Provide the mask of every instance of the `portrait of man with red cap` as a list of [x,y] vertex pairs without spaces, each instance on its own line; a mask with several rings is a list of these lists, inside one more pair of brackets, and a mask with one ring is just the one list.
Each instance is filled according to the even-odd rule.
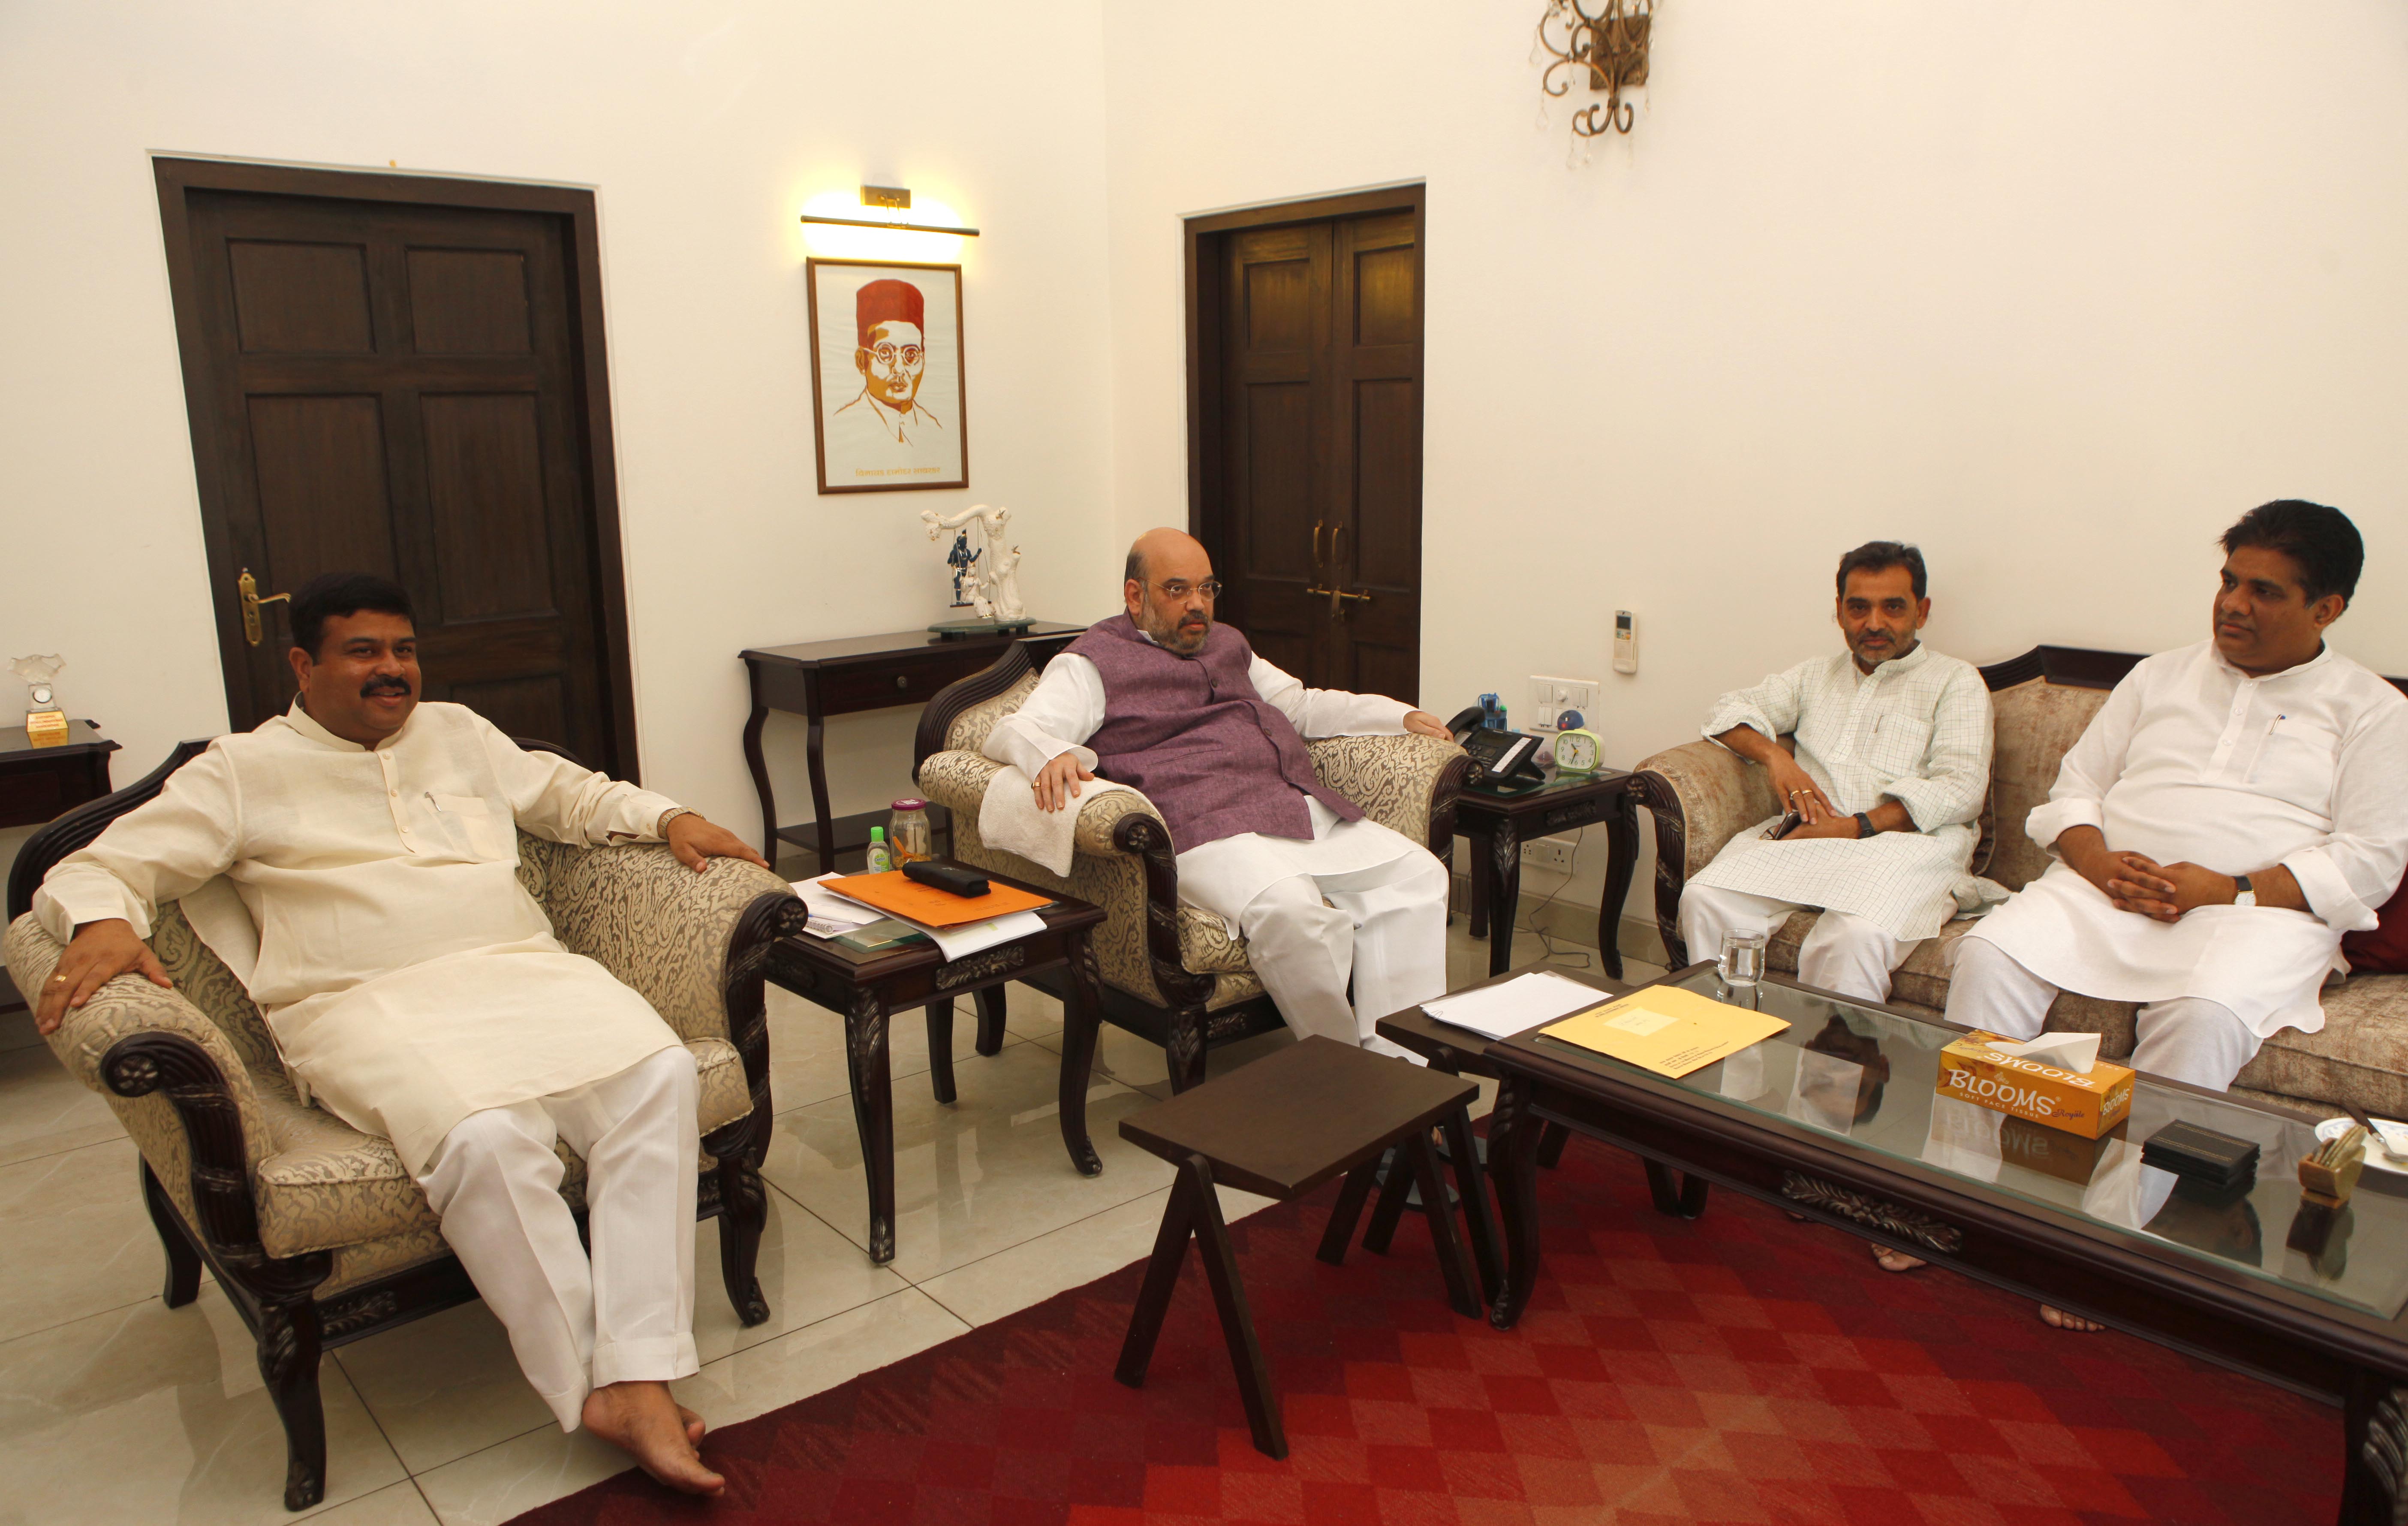
[[[813,262],[813,306],[817,335],[815,390],[823,410],[822,489],[960,485],[963,456],[956,414],[960,396],[957,268],[854,265],[838,278],[836,262]],[[847,296],[838,279],[861,281]],[[845,382],[858,382],[840,404]],[[843,367],[850,349],[851,375]]]
[[867,411],[883,432],[899,444],[910,444],[914,430],[941,427],[934,416],[917,403],[916,396],[925,372],[924,300],[920,288],[901,280],[886,279],[865,283],[855,295],[855,316],[858,343],[853,359],[864,383],[861,393],[838,412]]

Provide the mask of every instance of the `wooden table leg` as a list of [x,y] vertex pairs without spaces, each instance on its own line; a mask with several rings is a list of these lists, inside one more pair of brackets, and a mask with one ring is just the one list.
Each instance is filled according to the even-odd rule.
[[1376,1183],[1379,1158],[1375,1156],[1348,1173],[1333,1209],[1317,1253],[1317,1259],[1333,1265],[1342,1265],[1367,1200]]
[[807,721],[807,762],[814,813],[817,873],[826,873],[838,868],[836,831],[824,766],[824,718],[819,701],[815,674],[810,681]]
[[1116,1379],[1130,1387],[1141,1386],[1176,1281],[1189,1233],[1197,1239],[1256,1448],[1273,1459],[1284,1459],[1288,1452],[1274,1379],[1256,1335],[1226,1223],[1221,1215],[1208,1163],[1201,1156],[1192,1155],[1175,1167],[1179,1173],[1115,1373]]
[[868,1253],[873,1262],[882,1265],[892,1260],[896,1252],[893,1120],[887,1010],[875,989],[863,989],[856,994],[847,1020],[847,1053],[850,1082],[863,1159],[869,1209]]
[[956,1101],[956,1089],[951,1048],[953,1030],[953,1008],[952,1001],[947,999],[928,1004],[925,1009],[933,1095],[939,1104],[953,1104]]
[[1703,1177],[1683,1174],[1655,1159],[1645,1159],[1643,1163],[1654,1206],[1659,1214],[1692,1220],[1701,1216],[1708,1202],[1711,1183]]
[[1635,790],[1625,790],[1616,800],[1614,812],[1605,822],[1608,832],[1608,867],[1599,912],[1598,943],[1606,973],[1616,981],[1623,978],[1623,962],[1619,947],[1619,929],[1623,912],[1633,879],[1639,844],[1638,806]]
[[1394,1233],[1407,1206],[1412,1184],[1412,1168],[1399,1146],[1387,1159],[1387,1173],[1363,1241],[1365,1249],[1385,1256],[1391,1247]]
[[998,985],[980,989],[975,996],[978,1028],[975,1049],[980,1056],[991,1058],[999,1053],[1005,1040],[1007,1007],[1007,986]]
[[[1079,931],[1067,938],[1069,967],[1064,987],[1064,1034],[1057,1108],[1062,1137],[1073,1164],[1082,1175],[1096,1176],[1103,1170],[1086,1126],[1085,1108],[1101,1013],[1100,976],[1088,931]],[[1001,1001],[995,1003],[999,1016]],[[994,988],[1000,998],[1002,987]]]
[[1457,1109],[1442,1122],[1457,1191],[1463,1203],[1471,1245],[1480,1276],[1483,1303],[1493,1302],[1502,1286],[1502,1252],[1489,1203],[1484,1166],[1481,1160],[1467,1109]]
[[1496,821],[1488,856],[1491,889],[1488,905],[1491,950],[1488,970],[1491,976],[1501,974],[1511,968],[1517,908],[1520,858],[1518,835],[1510,816]]
[[1484,1304],[1447,1198],[1447,1189],[1427,1129],[1418,1129],[1400,1144],[1399,1167],[1409,1159],[1421,1191],[1433,1244],[1446,1286],[1451,1307],[1463,1318],[1480,1318]]
[[752,704],[742,736],[743,751],[759,802],[763,820],[763,855],[774,868],[779,857],[778,825],[773,791],[760,741],[769,709],[761,697],[760,671],[749,665]]
[[2388,1375],[2363,1371],[2344,1398],[2344,1469],[2343,1496],[2337,1518],[2340,1526],[2395,1526],[2408,1503],[2408,1394]]
[[1502,1084],[1491,1122],[1489,1160],[1493,1182],[1498,1189],[1507,1249],[1505,1286],[1490,1310],[1491,1326],[1509,1331],[1517,1323],[1534,1289],[1540,1265],[1540,1240],[1536,1196],[1538,1129],[1535,1120],[1525,1116],[1528,1083],[1509,1076]]

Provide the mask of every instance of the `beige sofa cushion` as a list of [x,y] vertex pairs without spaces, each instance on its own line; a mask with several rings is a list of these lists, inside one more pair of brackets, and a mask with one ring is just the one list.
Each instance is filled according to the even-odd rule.
[[[253,1173],[262,1245],[275,1257],[355,1245],[425,1231],[439,1231],[438,1222],[386,1138],[361,1133],[318,1107],[303,1107],[280,1074],[255,1076],[259,1105],[274,1138],[276,1149]],[[752,1105],[740,1054],[725,1041],[705,1037],[686,1044],[695,1058],[701,1085],[698,1121],[704,1134],[747,1115]],[[559,1150],[566,1168],[561,1191],[573,1207],[583,1205],[584,1164],[563,1145]]]

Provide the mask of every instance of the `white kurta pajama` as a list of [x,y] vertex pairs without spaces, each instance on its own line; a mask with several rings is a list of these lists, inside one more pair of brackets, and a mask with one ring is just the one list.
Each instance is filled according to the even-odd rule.
[[1723,931],[1770,929],[1799,907],[1825,911],[1800,954],[1800,977],[1810,984],[1875,1002],[1887,1000],[1890,974],[1920,940],[1932,936],[1954,915],[2004,894],[1969,872],[1992,754],[1992,709],[1986,684],[1972,666],[1920,645],[1865,674],[1847,652],[1804,663],[1720,698],[1702,730],[1709,740],[1743,724],[1772,739],[1794,732],[1797,761],[1840,812],[1870,812],[1889,799],[1905,806],[1915,828],[1862,839],[1767,840],[1778,815],[1738,833],[1684,891],[1683,934],[1695,959],[1714,957]]
[[[1177,856],[1181,900],[1221,917],[1249,943],[1250,962],[1291,1027],[1390,1053],[1403,1054],[1373,1032],[1378,1018],[1445,992],[1444,933],[1448,883],[1444,868],[1424,846],[1370,819],[1346,822],[1308,795],[1313,836],[1310,841],[1245,832],[1182,851]],[[1103,726],[1107,712],[1106,684],[1093,661],[1066,652],[1051,660],[1039,684],[1018,711],[999,722],[985,743],[985,756],[1034,776],[1066,750],[1093,770],[1097,755],[1082,744]],[[1402,734],[1411,705],[1383,697],[1313,689],[1255,655],[1247,674],[1259,698],[1281,711],[1303,737]]]
[[[2291,871],[2311,909],[2201,905],[2170,924],[2116,909],[2102,893],[2060,860],[1974,932],[2039,983],[2111,1001],[2159,1003],[2192,1001],[2221,1007],[2257,1042],[2287,1027],[2314,1033],[2324,1026],[2317,992],[2328,974],[2346,968],[2338,950],[2343,933],[2374,927],[2376,910],[2397,888],[2408,846],[2408,701],[2385,680],[2328,647],[2311,661],[2260,679],[2233,669],[2210,641],[2144,659],[2123,679],[2064,760],[2048,801],[2029,813],[2027,833],[2048,845],[2076,825],[2100,828],[2110,849],[2137,851],[2160,863],[2192,862],[2226,874],[2256,873],[2278,863]],[[1993,1015],[1952,992],[1951,1018],[1979,1022]],[[2229,1086],[2230,1073],[2201,1084]]]
[[[421,702],[400,731],[373,749],[334,737],[300,709],[218,741],[170,777],[162,793],[50,871],[34,903],[45,929],[64,942],[81,923],[122,917],[147,938],[158,905],[175,900],[262,1008],[289,1072],[317,1101],[355,1128],[386,1136],[443,1216],[445,1233],[509,1329],[524,1367],[567,1427],[575,1426],[586,1382],[692,1374],[691,1233],[695,1142],[694,1069],[679,1040],[644,1000],[591,959],[566,952],[517,879],[517,827],[553,841],[590,844],[649,840],[675,802],[547,755],[527,753],[465,707]],[[524,1213],[448,1213],[437,1184],[448,1169],[455,1193],[483,1150],[464,1139],[500,1116],[531,1109],[582,1147],[618,1130],[620,1158],[645,1162],[613,1185],[595,1159],[594,1260],[624,1268],[609,1307],[669,1309],[671,1332],[651,1317],[625,1353],[594,1309],[594,1275],[557,1189],[558,1160],[543,1191],[509,1185]],[[652,1180],[680,1146],[625,1142],[681,1130],[683,1185]],[[650,1205],[637,1215],[602,1211],[611,1196]],[[194,893],[222,874],[239,899]]]

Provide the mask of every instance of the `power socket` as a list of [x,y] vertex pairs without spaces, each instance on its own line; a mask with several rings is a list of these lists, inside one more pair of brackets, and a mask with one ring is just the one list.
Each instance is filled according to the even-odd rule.
[[1539,867],[1568,874],[1571,871],[1577,842],[1574,839],[1557,836],[1540,838],[1523,842],[1520,847],[1522,860],[1525,865]]
[[1551,729],[1556,727],[1558,715],[1565,710],[1578,710],[1585,722],[1594,719],[1599,686],[1598,681],[1532,675],[1530,681],[1534,727]]

